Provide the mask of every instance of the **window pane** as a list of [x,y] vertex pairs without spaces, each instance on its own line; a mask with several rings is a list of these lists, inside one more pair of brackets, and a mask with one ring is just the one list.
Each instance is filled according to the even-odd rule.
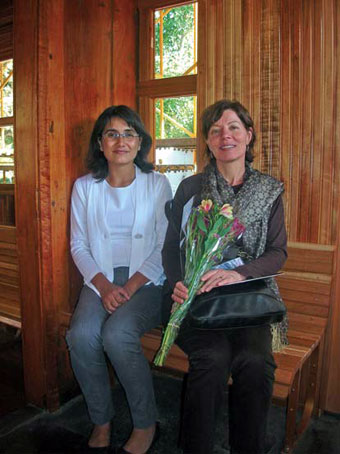
[[7,126],[5,127],[0,127],[0,183],[14,183],[14,147],[13,126]]
[[156,139],[177,138],[187,137],[192,138],[196,137],[196,126],[195,122],[196,114],[196,97],[193,96],[189,97],[163,98],[155,100]]
[[9,117],[13,116],[13,60],[6,61],[0,62],[0,117]]
[[155,100],[156,149],[155,152],[155,159],[156,169],[161,172],[167,174],[174,193],[180,182],[186,177],[195,173],[196,169],[196,97],[191,95],[191,97],[161,98]]
[[178,7],[168,8],[155,11],[154,15],[155,45],[155,78],[166,78],[197,73],[197,41],[196,37],[197,11],[197,3],[185,5]]
[[14,192],[14,184],[15,180],[14,175],[14,155],[13,126],[8,126],[4,127],[0,127],[0,225],[15,225]]
[[169,180],[174,194],[180,182],[185,178],[195,173],[196,169],[195,159],[196,149],[195,147],[168,147],[160,145],[156,145],[156,169],[167,176]]

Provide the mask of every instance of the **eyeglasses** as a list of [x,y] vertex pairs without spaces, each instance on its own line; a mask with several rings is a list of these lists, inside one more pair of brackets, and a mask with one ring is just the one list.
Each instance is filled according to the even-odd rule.
[[120,138],[128,142],[131,142],[140,136],[138,134],[134,134],[130,132],[118,133],[119,132],[109,131],[111,130],[107,131],[102,134],[107,140],[112,141],[116,141]]

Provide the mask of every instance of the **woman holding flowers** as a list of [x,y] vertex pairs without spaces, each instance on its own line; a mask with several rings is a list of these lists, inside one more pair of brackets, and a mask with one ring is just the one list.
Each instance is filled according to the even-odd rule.
[[[186,179],[180,184],[174,199],[163,251],[163,264],[172,301],[181,305],[188,297],[188,288],[183,284],[185,258],[181,244],[182,235],[192,207],[200,206],[200,210],[210,210],[210,206],[229,204],[245,230],[233,258],[239,256],[233,269],[214,268],[202,274],[200,292],[207,292],[218,286],[275,273],[280,270],[286,259],[286,235],[282,199],[283,185],[275,179],[252,168],[253,157],[252,152],[256,137],[253,122],[247,110],[237,101],[221,100],[208,107],[202,114],[202,129],[209,161],[203,172]],[[272,351],[286,343],[286,321],[274,326],[264,325],[259,327],[222,330],[199,330],[191,327],[187,318],[182,321],[176,342],[189,357],[189,370],[183,416],[183,446],[185,454],[212,454],[214,445],[214,430],[217,414],[222,402],[227,379],[231,374],[233,381],[229,401],[229,441],[232,454],[262,454],[267,451],[265,440],[267,417],[271,399],[275,367]],[[271,278],[267,283],[278,293],[277,286]]]
[[109,107],[98,117],[92,132],[87,159],[87,166],[90,173],[76,180],[72,194],[71,219],[71,251],[73,259],[84,279],[84,284],[67,334],[72,366],[85,398],[94,427],[88,443],[90,447],[105,451],[110,446],[111,423],[114,413],[109,375],[106,362],[107,356],[125,390],[133,422],[133,430],[125,445],[119,448],[118,453],[145,454],[155,438],[157,413],[150,369],[139,342],[143,333],[158,325],[161,317],[161,286],[164,280],[161,259],[161,251],[167,226],[163,205],[172,197],[170,185],[166,177],[153,171],[153,165],[146,160],[152,141],[137,113],[123,105]]

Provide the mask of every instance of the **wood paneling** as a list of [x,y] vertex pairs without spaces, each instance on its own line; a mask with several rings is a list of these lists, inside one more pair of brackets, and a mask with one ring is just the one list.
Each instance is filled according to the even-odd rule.
[[324,244],[334,244],[336,239],[335,219],[333,213],[337,198],[335,175],[340,170],[334,147],[335,135],[334,121],[335,109],[336,74],[335,68],[334,11],[335,2],[331,0],[310,2],[302,0],[256,0],[252,1],[216,0],[212,2],[203,1],[199,3],[200,16],[199,93],[200,112],[207,105],[223,97],[239,99],[249,110],[254,119],[258,137],[255,153],[255,166],[283,180],[286,188],[285,202],[287,215],[287,224],[290,240]]
[[117,105],[124,104],[136,109],[136,90],[137,68],[137,38],[138,32],[137,21],[136,0],[129,1],[123,0],[113,0],[113,10],[112,19],[113,35],[112,44],[113,48],[112,69],[113,103]]

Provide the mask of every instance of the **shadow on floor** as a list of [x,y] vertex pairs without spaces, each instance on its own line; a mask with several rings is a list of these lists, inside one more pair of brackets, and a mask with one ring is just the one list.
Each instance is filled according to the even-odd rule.
[[22,355],[21,332],[16,328],[0,323],[0,418],[15,410],[25,407]]
[[[0,452],[6,454],[18,453],[22,454],[65,453],[86,452],[87,440],[91,427],[84,401],[80,395],[66,404],[59,410],[52,414],[43,411],[32,407],[27,407],[3,418],[0,421]],[[183,380],[154,371],[154,381],[159,410],[159,418],[161,426],[161,437],[152,452],[154,454],[181,454],[178,443],[180,405]],[[340,454],[340,417],[325,415],[312,423],[294,450],[294,454]],[[128,436],[131,429],[131,423],[124,393],[119,384],[113,388],[113,395],[117,413],[114,422],[113,445],[120,445]],[[270,453],[279,454],[284,434],[285,409],[280,407],[272,406],[269,419],[268,433],[275,436],[276,443]],[[224,410],[219,419],[216,429],[216,443],[215,454],[227,454],[226,427],[228,423],[227,410],[227,405],[223,405]]]

